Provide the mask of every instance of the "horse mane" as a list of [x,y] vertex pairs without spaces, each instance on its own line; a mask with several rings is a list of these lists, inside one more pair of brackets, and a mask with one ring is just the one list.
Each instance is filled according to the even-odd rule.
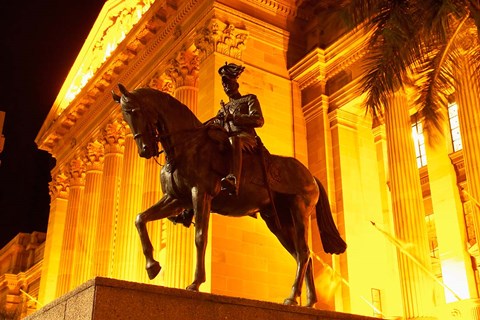
[[152,88],[139,88],[131,92],[132,95],[135,95],[140,102],[143,110],[150,116],[155,117],[161,116],[162,112],[161,108],[172,108],[168,111],[175,112],[175,119],[181,119],[181,121],[174,121],[181,126],[181,128],[177,128],[173,131],[184,129],[188,129],[201,127],[202,123],[187,106],[169,94]]

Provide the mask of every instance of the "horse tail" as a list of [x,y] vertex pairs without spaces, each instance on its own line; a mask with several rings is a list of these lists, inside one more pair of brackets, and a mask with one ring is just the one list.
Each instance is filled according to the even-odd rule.
[[333,219],[331,210],[327,194],[323,186],[319,180],[315,177],[319,190],[319,199],[316,205],[316,217],[317,223],[320,233],[322,243],[325,253],[338,254],[345,252],[347,246],[345,242],[341,237]]

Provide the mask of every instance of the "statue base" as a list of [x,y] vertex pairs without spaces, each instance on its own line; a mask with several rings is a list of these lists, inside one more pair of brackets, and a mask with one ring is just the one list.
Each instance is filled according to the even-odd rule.
[[118,320],[129,319],[156,320],[160,319],[179,320],[195,319],[200,320],[230,319],[253,320],[285,320],[289,319],[304,320],[312,320],[316,319],[329,320],[347,319],[354,320],[370,320],[375,318],[328,311],[324,311],[303,307],[297,307],[267,302],[218,295],[184,290],[98,277],[83,284],[77,288],[47,305],[25,319],[32,320],[62,320],[66,319],[99,320]]

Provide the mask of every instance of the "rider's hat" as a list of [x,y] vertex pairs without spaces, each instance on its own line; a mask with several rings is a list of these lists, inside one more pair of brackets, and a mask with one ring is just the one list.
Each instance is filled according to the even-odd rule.
[[228,63],[226,62],[224,66],[220,67],[218,71],[222,78],[225,77],[236,80],[241,74],[244,71],[245,67],[237,65],[233,63]]

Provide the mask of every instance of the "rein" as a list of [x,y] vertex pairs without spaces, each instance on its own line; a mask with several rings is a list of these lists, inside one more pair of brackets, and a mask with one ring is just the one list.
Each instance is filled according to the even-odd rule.
[[[175,144],[167,148],[166,149],[162,143],[162,139],[168,138],[173,136],[176,135],[184,134],[196,131],[202,130],[206,128],[206,123],[208,123],[208,120],[205,124],[204,122],[201,127],[192,128],[192,129],[181,130],[169,133],[157,134],[156,133],[155,140],[156,142],[161,144],[163,149],[159,151],[157,155],[154,158],[157,163],[161,166],[163,166],[157,159],[160,154],[165,153],[174,154],[173,150],[179,146],[189,142],[191,140],[187,139],[184,139],[184,141]],[[173,159],[168,160],[168,156],[167,158],[167,162],[171,162],[175,160],[176,157],[174,155]]]

